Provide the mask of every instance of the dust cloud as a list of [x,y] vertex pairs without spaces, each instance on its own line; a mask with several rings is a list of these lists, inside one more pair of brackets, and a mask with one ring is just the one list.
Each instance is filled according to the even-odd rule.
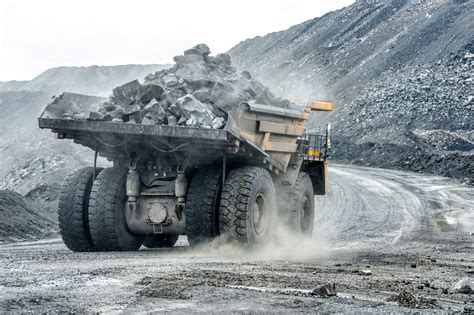
[[280,225],[275,228],[274,240],[268,244],[252,248],[246,244],[241,244],[234,242],[229,242],[225,236],[219,236],[209,243],[204,245],[201,245],[191,249],[191,253],[199,257],[214,257],[218,256],[223,258],[261,261],[277,261],[282,260],[296,262],[306,262],[327,259],[330,255],[330,247],[326,242],[304,235],[292,231],[284,226]]

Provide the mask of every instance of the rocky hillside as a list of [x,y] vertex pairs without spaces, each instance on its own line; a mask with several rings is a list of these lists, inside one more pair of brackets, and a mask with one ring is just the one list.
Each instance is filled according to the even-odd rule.
[[346,162],[437,173],[473,181],[473,106],[472,78],[474,66],[473,51],[474,29],[474,1],[452,0],[394,0],[390,1],[358,1],[353,5],[292,27],[287,30],[243,41],[229,51],[234,61],[241,69],[252,69],[252,73],[281,96],[296,99],[328,98],[335,101],[335,111],[330,115],[322,115],[312,121],[315,125],[330,121],[334,124],[335,159]]
[[65,91],[102,96],[108,96],[113,88],[117,86],[138,78],[141,79],[150,73],[170,67],[167,65],[151,64],[153,65],[130,65],[108,66],[70,67],[60,67],[49,69],[43,72],[30,81],[16,81],[0,82],[0,91],[18,91],[22,90],[29,91],[40,91],[48,94],[55,95]]

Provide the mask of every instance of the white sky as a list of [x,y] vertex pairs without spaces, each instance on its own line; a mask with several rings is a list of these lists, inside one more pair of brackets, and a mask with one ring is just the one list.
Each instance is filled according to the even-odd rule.
[[213,54],[227,51],[242,40],[284,29],[336,9],[351,4],[354,0],[171,0],[136,0],[132,1],[114,0],[0,0],[0,81],[30,79],[48,68],[59,66],[73,66],[162,63],[172,63],[172,57],[198,43],[202,42],[209,45]]

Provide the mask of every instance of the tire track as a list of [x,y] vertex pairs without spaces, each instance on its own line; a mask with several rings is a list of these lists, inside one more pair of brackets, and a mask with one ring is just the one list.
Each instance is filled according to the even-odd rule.
[[409,247],[420,242],[428,242],[445,238],[454,238],[458,235],[473,232],[474,220],[474,189],[458,184],[450,179],[436,176],[421,175],[390,170],[339,165],[331,165],[329,169],[329,193],[324,196],[316,196],[315,238],[331,242],[338,249],[365,249],[372,250],[384,248],[394,250],[402,246]]

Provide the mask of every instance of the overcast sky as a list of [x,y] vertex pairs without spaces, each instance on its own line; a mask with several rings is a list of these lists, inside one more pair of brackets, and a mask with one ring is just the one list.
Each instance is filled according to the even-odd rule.
[[110,0],[0,0],[0,81],[30,79],[48,68],[59,66],[74,66],[165,63],[172,63],[172,57],[181,53],[185,49],[202,42],[209,45],[213,54],[227,51],[242,40],[271,32],[282,30],[325,13],[351,4],[353,0],[201,0],[136,0],[130,1]]

